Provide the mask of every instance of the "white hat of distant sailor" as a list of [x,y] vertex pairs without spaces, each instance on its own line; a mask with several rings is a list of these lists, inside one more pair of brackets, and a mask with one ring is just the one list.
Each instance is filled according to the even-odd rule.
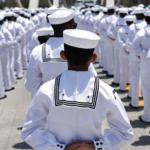
[[32,9],[30,12],[32,14],[36,14],[36,11]]
[[26,13],[24,11],[20,11],[20,14],[24,15]]
[[53,8],[49,7],[51,8],[45,9],[45,13],[48,15],[50,15],[54,13],[61,8]]
[[22,10],[18,7],[15,7],[13,10],[13,12],[20,12]]
[[146,7],[142,4],[140,4],[136,7],[140,7],[143,8]]
[[124,19],[127,21],[132,22],[136,19],[135,16],[129,15],[127,17],[126,15]]
[[63,35],[64,43],[70,46],[78,48],[89,49],[95,48],[98,44],[100,40],[100,37],[93,33],[88,31],[76,29],[67,29],[69,30],[65,30],[63,33]]
[[114,9],[115,11],[116,7],[111,5],[107,7],[107,10]]
[[53,25],[63,24],[64,23],[69,21],[74,18],[74,11],[70,9],[66,9],[68,10],[59,10],[52,14],[53,15],[48,16],[49,22]]
[[37,35],[39,36],[43,36],[54,35],[54,30],[51,28],[41,28],[43,29],[36,30]]
[[19,15],[15,13],[14,14],[13,12],[13,15],[16,19]]
[[0,21],[4,20],[4,15],[2,14],[0,14]]
[[9,13],[5,13],[5,17],[10,17],[14,16],[14,13],[12,12],[7,12]]
[[119,13],[128,14],[128,10],[125,8],[120,8],[119,11]]
[[143,14],[145,15],[143,16],[150,17],[150,9],[149,11],[147,11]]
[[94,9],[95,13],[96,11],[100,11],[100,8],[99,7],[95,7]]
[[139,14],[144,14],[144,13],[146,10],[142,8],[138,7],[137,8],[136,7],[132,13],[131,12],[132,15]]
[[104,12],[107,12],[107,8],[102,8],[103,13]]

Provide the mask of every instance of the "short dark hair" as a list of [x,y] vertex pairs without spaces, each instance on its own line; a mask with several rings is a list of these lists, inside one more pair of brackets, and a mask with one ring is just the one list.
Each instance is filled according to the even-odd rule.
[[128,14],[122,13],[119,14],[121,18],[123,18]]
[[65,44],[64,45],[64,49],[65,55],[67,59],[70,64],[79,65],[85,65],[90,59],[91,58],[94,51],[94,47],[93,49],[85,49],[73,47],[69,45]]
[[133,21],[126,21],[126,22],[129,27],[132,23],[133,25]]
[[134,14],[140,19],[144,19],[144,17],[145,17],[143,13],[139,14]]
[[108,12],[110,14],[114,14],[115,10],[113,9],[109,9]]
[[72,23],[74,19],[71,19],[71,20],[62,24],[55,25],[51,24],[51,25],[55,32],[56,31],[62,31],[64,26],[68,23]]
[[145,16],[145,21],[148,23],[150,23],[150,16]]
[[38,36],[38,41],[39,39],[40,44],[46,43],[47,41],[51,36],[49,35],[47,36]]

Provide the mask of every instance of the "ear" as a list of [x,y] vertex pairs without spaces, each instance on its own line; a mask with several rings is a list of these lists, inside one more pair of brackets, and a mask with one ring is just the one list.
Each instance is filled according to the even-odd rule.
[[95,62],[95,61],[97,57],[97,55],[95,54],[93,54],[90,60],[90,62]]
[[60,54],[61,58],[65,60],[66,60],[65,54],[63,50],[60,52]]

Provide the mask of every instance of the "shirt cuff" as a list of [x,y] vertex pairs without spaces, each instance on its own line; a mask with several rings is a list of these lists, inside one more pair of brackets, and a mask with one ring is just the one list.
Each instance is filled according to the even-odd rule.
[[56,145],[57,149],[62,150],[64,150],[66,145],[62,144],[58,142],[57,141],[55,147]]
[[104,141],[101,139],[97,140],[93,140],[95,148],[95,150],[104,150]]

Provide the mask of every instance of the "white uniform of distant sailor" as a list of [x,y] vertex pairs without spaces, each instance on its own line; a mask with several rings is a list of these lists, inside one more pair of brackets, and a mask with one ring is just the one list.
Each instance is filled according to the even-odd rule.
[[[22,139],[35,149],[45,149],[64,150],[67,145],[72,144],[72,139],[80,141],[93,141],[96,150],[118,150],[122,148],[126,143],[132,139],[133,135],[133,131],[122,103],[119,97],[113,88],[103,82],[93,75],[93,73],[89,71],[80,71],[66,70],[55,79],[49,81],[41,86],[39,90],[34,97],[27,114],[22,131]],[[96,34],[89,32],[81,30],[65,30],[63,34],[64,34],[64,43],[71,47],[80,48],[82,50],[94,49],[98,45],[100,38]],[[102,130],[102,123],[105,118],[107,118],[110,129],[106,129],[103,137]],[[68,49],[71,51],[72,49]]]
[[115,39],[114,44],[114,57],[115,61],[113,62],[115,62],[114,75],[114,80],[113,84],[119,85],[120,83],[120,68],[119,57],[119,53],[120,47],[118,45],[117,35],[120,28],[124,26],[126,26],[126,20],[124,18],[126,14],[127,16],[128,12],[126,8],[120,8],[119,10],[119,14],[118,12],[119,16],[121,13],[121,15],[117,20],[113,21],[109,27],[107,32],[109,36],[110,37],[114,39]]
[[[131,77],[132,94],[131,97],[132,97],[131,104],[134,107],[139,107],[139,85],[140,69],[140,58],[137,58],[139,57],[135,55],[132,51],[132,46],[133,40],[137,32],[142,29],[145,28],[146,24],[145,20],[140,19],[138,19],[135,23],[130,26],[129,31],[129,36],[128,36],[126,48],[130,50],[131,51],[130,54],[130,60]],[[132,14],[139,15],[137,14],[142,14],[146,11],[142,8],[136,8],[133,12]],[[144,19],[144,17],[142,18]]]
[[145,20],[147,21],[148,25],[143,29],[138,32],[135,37],[133,41],[133,45],[132,49],[133,53],[137,56],[140,56],[141,61],[140,62],[140,70],[142,85],[142,89],[144,100],[144,111],[142,117],[141,115],[141,119],[147,122],[150,122],[150,107],[149,109],[150,103],[150,11],[146,11],[148,12],[145,12]]
[[[126,41],[128,37],[129,31],[129,27],[131,27],[126,25],[119,29],[117,36],[118,42],[119,52],[118,56],[119,55],[120,71],[120,90],[125,91],[126,89],[127,82],[128,83],[130,83],[130,77],[131,75],[129,65],[129,52],[127,52],[125,48],[126,46]],[[128,22],[133,23],[135,19],[135,17],[130,15],[129,15],[125,17],[126,22]],[[130,94],[129,95],[130,97]]]
[[[104,38],[104,36],[106,37],[102,40],[106,41],[104,42],[104,46],[106,61],[106,68],[108,72],[109,77],[110,76],[113,76],[114,74],[114,42],[109,38],[107,37],[109,36],[107,32],[108,29],[112,22],[116,20],[118,18],[113,14],[112,13],[110,14],[105,18],[102,19],[101,24],[100,30],[99,31],[101,36],[102,33]],[[110,7],[107,7],[109,13],[109,10],[113,10],[116,8],[113,6],[108,6]]]
[[104,42],[106,42],[105,39],[106,37],[104,33],[103,35],[103,30],[105,34],[105,29],[103,25],[101,25],[102,20],[108,16],[106,13],[107,13],[107,8],[102,8],[102,10],[104,14],[101,19],[100,21],[99,19],[99,23],[98,32],[101,38],[100,43],[101,57],[99,64],[100,67],[103,67],[103,70],[106,71],[107,70],[106,67],[106,59],[104,46]]
[[[9,48],[11,44],[12,46],[13,42],[14,42],[11,34],[5,27],[6,24],[3,25],[2,23],[0,26],[0,30],[2,33],[4,37],[4,40],[2,37],[2,42],[1,42],[3,46],[1,46],[0,54],[2,67],[2,70],[4,81],[5,90],[12,90],[15,88],[12,88],[11,80],[10,71],[11,67],[10,69],[10,57],[8,57],[12,55],[9,55]],[[1,22],[2,20],[3,22],[4,17],[2,14],[0,17]]]

